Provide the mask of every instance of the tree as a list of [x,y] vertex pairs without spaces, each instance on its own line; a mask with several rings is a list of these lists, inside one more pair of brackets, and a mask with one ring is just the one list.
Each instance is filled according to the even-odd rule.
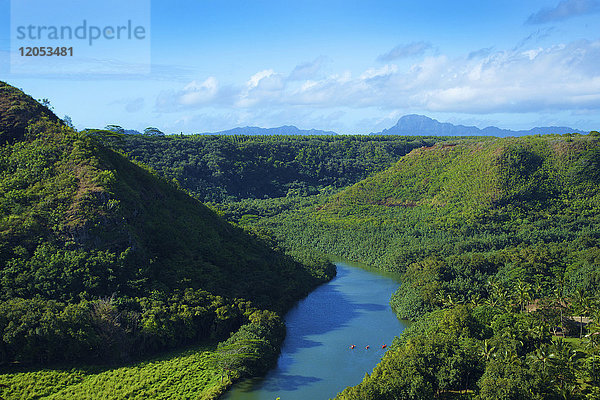
[[69,127],[74,129],[75,127],[70,116],[66,115],[63,117],[63,121],[65,125]]
[[535,352],[530,353],[528,356],[535,364],[542,364],[542,372],[545,374],[551,358],[547,346],[545,346],[536,349]]
[[570,397],[567,396],[575,389],[572,385],[576,383],[575,364],[579,355],[577,351],[573,350],[571,346],[561,338],[552,344],[549,348],[550,355],[549,353],[550,376],[552,376],[552,381],[558,392],[562,394],[565,399]]
[[591,299],[587,295],[585,291],[579,288],[574,294],[571,299],[573,307],[575,313],[579,314],[580,330],[580,338],[584,337],[583,336],[583,317],[588,315],[592,308]]
[[555,282],[554,297],[555,305],[560,311],[560,318],[561,330],[564,336],[565,331],[563,313],[565,307],[564,284],[564,277],[558,277]]
[[488,362],[492,359],[495,354],[496,350],[496,346],[491,346],[488,342],[488,340],[484,340],[484,341],[479,354],[482,360],[486,362]]
[[164,133],[160,130],[158,128],[152,127],[148,127],[144,129],[144,135],[153,136],[164,136]]
[[515,288],[515,293],[517,301],[519,304],[521,313],[526,310],[526,306],[531,298],[531,285],[523,281],[519,281]]
[[118,125],[117,125],[110,124],[105,127],[106,130],[121,134],[124,134],[125,132],[124,128]]
[[51,104],[50,100],[46,98],[42,98],[44,99],[39,99],[38,102],[43,106],[51,110],[54,108]]
[[527,369],[523,367],[516,357],[514,353],[507,352],[501,357],[494,359],[487,363],[486,369],[478,384],[480,391],[480,399],[485,400],[520,400],[531,399],[531,377]]

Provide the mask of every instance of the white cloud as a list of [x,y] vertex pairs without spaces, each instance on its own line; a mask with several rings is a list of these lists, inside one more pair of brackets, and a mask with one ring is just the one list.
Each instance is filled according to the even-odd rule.
[[260,81],[266,78],[268,78],[274,75],[276,73],[271,69],[267,70],[265,70],[258,72],[251,77],[250,78],[246,84],[248,88],[255,88],[259,86]]
[[273,69],[260,71],[251,76],[247,82],[245,87],[240,93],[235,105],[241,107],[250,107],[257,104],[275,102],[282,95],[285,88],[285,83],[282,75],[275,73]]
[[157,98],[156,105],[157,110],[164,112],[176,111],[181,109],[198,107],[207,105],[216,101],[220,90],[218,80],[214,77],[209,77],[201,82],[194,80],[184,86],[182,90],[176,91],[162,91]]
[[245,110],[252,115],[264,110],[292,108],[295,113],[308,109],[325,111],[340,107],[357,109],[370,107],[382,110],[418,110],[422,112],[461,112],[466,114],[516,112],[546,112],[554,110],[600,110],[600,41],[581,40],[565,44],[544,47],[518,48],[500,51],[484,50],[454,58],[443,55],[425,57],[403,69],[394,64],[368,68],[356,75],[348,71],[299,81],[272,69],[258,71],[237,87],[220,88],[215,78],[209,78],[200,83],[191,82],[180,91],[159,97],[157,104],[163,104],[168,111],[168,102],[176,105],[170,108],[214,106],[229,109]]
[[365,71],[360,77],[360,79],[365,80],[372,79],[380,77],[385,77],[397,73],[398,69],[397,65],[386,65],[380,68],[371,68]]
[[193,81],[188,84],[184,87],[179,99],[180,104],[186,106],[190,105],[205,104],[214,98],[218,91],[218,82],[215,77],[210,77],[200,83]]

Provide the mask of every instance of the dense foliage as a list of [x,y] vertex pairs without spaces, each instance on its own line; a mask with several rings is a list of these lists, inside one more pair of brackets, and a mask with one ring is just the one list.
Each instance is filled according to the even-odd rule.
[[[182,393],[214,386],[215,394],[234,379],[263,372],[275,359],[285,330],[277,313],[333,275],[331,266],[321,254],[332,254],[403,274],[403,284],[390,302],[399,317],[414,321],[363,383],[338,395],[344,399],[428,399],[435,398],[520,399],[600,399],[600,303],[600,138],[598,134],[511,138],[442,139],[419,137],[361,137],[133,136],[103,130],[77,133],[57,122],[50,112],[34,112],[37,103],[5,85],[0,87],[0,132],[3,136],[0,159],[0,361],[29,363],[122,361],[168,348],[217,339],[227,339],[213,352],[194,355],[194,360],[208,372],[198,375],[198,386],[181,388]],[[41,374],[52,390],[32,385],[44,395],[89,397],[93,390],[118,369],[88,377],[87,372]],[[24,390],[16,381],[30,376],[5,373],[9,386],[0,395],[23,396]],[[115,399],[157,390],[158,381],[149,378],[148,383],[131,384],[139,392],[115,395]],[[212,211],[184,193],[210,203]],[[170,365],[157,376],[169,376]],[[134,166],[122,154],[138,161]]]
[[5,399],[36,399],[40,398],[57,399],[137,399],[160,398],[197,399],[209,400],[217,398],[237,379],[262,373],[269,367],[277,356],[279,347],[285,334],[285,328],[281,320],[276,314],[266,311],[257,311],[248,318],[250,322],[244,325],[226,341],[216,348],[210,345],[197,346],[175,353],[168,353],[152,359],[124,366],[105,366],[32,369],[15,367],[6,368],[1,378],[0,395]]
[[431,313],[401,335],[379,365],[358,385],[345,390],[336,398],[361,400],[384,399],[431,399],[440,398],[513,399],[597,399],[600,394],[600,344],[597,340],[573,341],[561,338],[552,338],[543,312],[519,313],[509,309],[482,304],[478,305],[461,305]]
[[313,259],[310,266],[274,250],[267,241],[226,223],[212,211],[170,183],[103,146],[93,135],[81,134],[41,114],[30,122],[22,137],[4,144],[0,151],[0,363],[106,362],[123,361],[157,351],[210,339],[224,339],[250,321],[250,317],[259,310],[284,311],[318,284],[334,275],[333,266],[323,259]]
[[[483,399],[506,390],[505,398],[596,398],[596,363],[600,350],[594,340],[598,327],[593,323],[586,326],[578,322],[590,317],[595,322],[600,286],[600,182],[596,177],[600,140],[597,136],[565,135],[557,136],[458,141],[414,150],[389,169],[374,175],[338,193],[299,198],[242,201],[218,206],[224,216],[251,229],[272,232],[288,247],[315,249],[403,273],[403,284],[390,302],[401,319],[432,321],[435,310],[460,308],[480,325],[480,333],[471,330],[446,337],[429,334],[414,335],[410,346],[403,341],[355,392],[349,389],[341,398],[426,398],[459,396],[462,389]],[[539,371],[532,358],[541,351],[554,355],[560,346],[571,377],[554,385],[553,370]],[[593,339],[573,345],[550,339],[551,335],[582,337],[587,334]],[[484,362],[473,360],[486,342],[495,349],[495,356]],[[526,338],[536,330],[539,339]],[[511,356],[511,368],[504,358]]]
[[377,171],[383,170],[414,148],[431,145],[444,138],[422,137],[357,136],[205,136],[201,135],[153,137],[138,135],[104,135],[100,132],[95,132],[108,143],[126,153],[131,158],[150,166],[170,180],[175,179],[187,190],[203,201],[225,202],[249,198],[258,199],[315,194],[327,187],[341,188],[354,183]]
[[[246,197],[240,201],[212,203],[222,216],[261,237],[277,236],[280,246],[304,254],[307,248],[352,259],[402,273],[404,283],[390,302],[401,318],[418,321],[363,383],[342,393],[341,398],[362,399],[476,397],[483,399],[495,397],[510,399],[597,398],[597,364],[599,352],[594,333],[598,328],[594,322],[585,326],[576,322],[593,316],[600,286],[600,196],[598,174],[600,142],[596,134],[496,139],[486,138],[448,141],[415,149],[391,167],[337,193],[346,181],[340,180],[316,190],[293,191],[259,190],[225,198]],[[592,333],[588,341],[563,342],[555,335],[579,337]],[[219,173],[195,189],[202,198],[202,189],[220,180]],[[233,165],[245,159],[243,150],[226,158]],[[317,153],[315,165],[321,165],[328,159]],[[184,172],[177,179],[184,182],[188,177]],[[220,137],[201,138],[221,142]]]

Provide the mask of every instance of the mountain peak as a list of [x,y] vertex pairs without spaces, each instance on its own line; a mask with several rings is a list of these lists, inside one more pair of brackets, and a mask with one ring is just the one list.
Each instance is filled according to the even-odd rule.
[[519,136],[541,134],[587,133],[586,132],[568,127],[538,127],[528,130],[515,131],[491,126],[481,129],[475,126],[456,125],[446,122],[443,123],[429,117],[423,115],[413,114],[409,114],[401,117],[395,125],[376,134],[385,135],[409,135],[432,136]]
[[403,116],[398,120],[397,125],[404,122],[434,122],[439,123],[438,121],[429,117],[423,115],[417,114],[408,114]]

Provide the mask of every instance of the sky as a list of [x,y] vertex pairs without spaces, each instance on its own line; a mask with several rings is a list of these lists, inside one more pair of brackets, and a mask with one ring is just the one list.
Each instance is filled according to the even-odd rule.
[[[115,124],[140,131],[152,125],[167,133],[193,133],[221,131],[239,126],[275,127],[284,125],[335,131],[339,133],[370,133],[391,127],[404,114],[421,114],[446,122],[483,127],[490,126],[517,130],[543,126],[566,126],[587,131],[600,129],[600,0],[407,1],[397,0],[314,0],[296,1],[266,0],[131,0],[123,4],[75,0],[0,0],[0,78],[38,99],[48,98],[59,118],[68,115],[79,129]],[[101,27],[130,21],[143,27],[145,40],[99,40],[94,44],[56,40],[51,43],[72,45],[78,57],[20,57],[16,49],[22,42],[16,40],[17,26],[76,24],[84,20]],[[32,62],[27,70],[19,62]]]

